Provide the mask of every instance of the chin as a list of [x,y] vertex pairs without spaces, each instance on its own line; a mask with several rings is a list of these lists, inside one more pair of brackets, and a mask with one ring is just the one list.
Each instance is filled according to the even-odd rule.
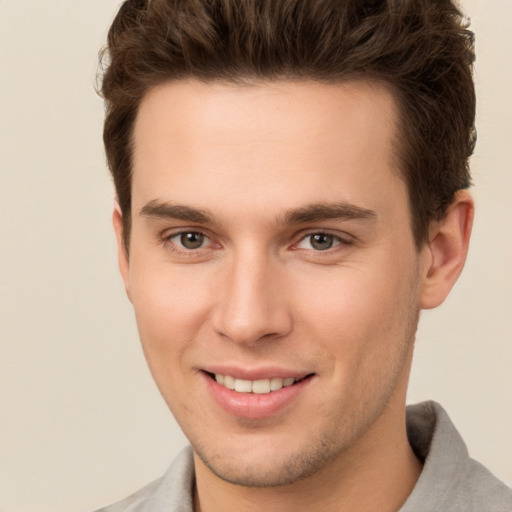
[[[214,474],[219,478],[228,483],[240,486],[256,488],[266,488],[290,485],[294,483],[307,478],[324,468],[337,457],[338,453],[333,451],[328,442],[319,442],[316,446],[300,452],[278,454],[275,449],[271,451],[271,455],[264,450],[259,449],[259,457],[249,450],[246,451],[243,457],[232,457],[217,453],[212,455],[206,454],[199,448],[194,447],[194,451],[203,464]],[[232,453],[238,453],[235,449]]]

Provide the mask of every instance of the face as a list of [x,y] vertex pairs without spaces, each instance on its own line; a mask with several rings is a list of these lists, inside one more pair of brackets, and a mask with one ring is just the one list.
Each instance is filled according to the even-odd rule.
[[[414,247],[406,187],[400,178],[393,147],[395,107],[391,93],[379,86],[356,82],[333,86],[304,82],[281,82],[242,86],[187,81],[163,85],[150,91],[141,104],[134,132],[132,227],[129,258],[121,251],[121,270],[135,311],[143,348],[156,384],[194,448],[198,463],[225,480],[243,485],[264,486],[290,483],[314,474],[387,436],[402,419],[405,394],[414,335],[417,323],[422,255]],[[114,216],[119,241],[123,230],[118,213]]]

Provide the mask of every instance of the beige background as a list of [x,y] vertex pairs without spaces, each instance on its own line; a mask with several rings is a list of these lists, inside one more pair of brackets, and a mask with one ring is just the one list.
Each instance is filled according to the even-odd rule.
[[[184,440],[152,383],[139,347],[135,325],[116,270],[114,241],[109,221],[113,193],[105,167],[101,139],[102,104],[93,91],[96,54],[119,2],[111,0],[0,0],[0,383],[0,512],[84,512],[124,496],[162,473]],[[464,0],[478,38],[477,78],[479,98],[478,120],[479,142],[472,163],[478,212],[467,270],[445,306],[422,317],[409,401],[433,398],[444,404],[467,441],[471,454],[512,485],[512,231],[512,72],[510,64],[512,4],[511,0]]]

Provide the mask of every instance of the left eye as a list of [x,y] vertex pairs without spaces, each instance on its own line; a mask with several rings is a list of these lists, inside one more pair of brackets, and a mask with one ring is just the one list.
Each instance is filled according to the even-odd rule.
[[341,242],[340,238],[330,234],[324,233],[313,233],[305,237],[299,242],[298,247],[302,249],[313,249],[316,251],[322,251],[330,249],[335,246],[339,245]]
[[201,248],[205,246],[208,242],[209,238],[203,234],[199,232],[182,232],[170,237],[169,239],[171,242],[188,250],[192,250]]

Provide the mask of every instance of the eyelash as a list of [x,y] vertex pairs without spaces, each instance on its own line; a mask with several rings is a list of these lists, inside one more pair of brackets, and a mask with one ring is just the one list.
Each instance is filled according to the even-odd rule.
[[[354,244],[353,240],[332,233],[328,231],[316,230],[300,234],[297,242],[292,243],[292,250],[299,250],[310,251],[318,255],[325,254],[331,254],[337,247],[342,246],[346,247]],[[212,243],[218,247],[222,246],[214,243],[211,236],[209,236],[201,230],[185,229],[162,235],[161,240],[162,244],[168,249],[175,253],[190,256],[199,256],[204,249],[208,249],[208,246],[203,246],[193,249],[183,247],[172,241],[172,239],[189,234],[195,234],[204,237],[206,241],[210,240],[210,246]],[[332,237],[334,241],[334,245],[325,249],[310,249],[298,247],[303,241],[318,235]]]

